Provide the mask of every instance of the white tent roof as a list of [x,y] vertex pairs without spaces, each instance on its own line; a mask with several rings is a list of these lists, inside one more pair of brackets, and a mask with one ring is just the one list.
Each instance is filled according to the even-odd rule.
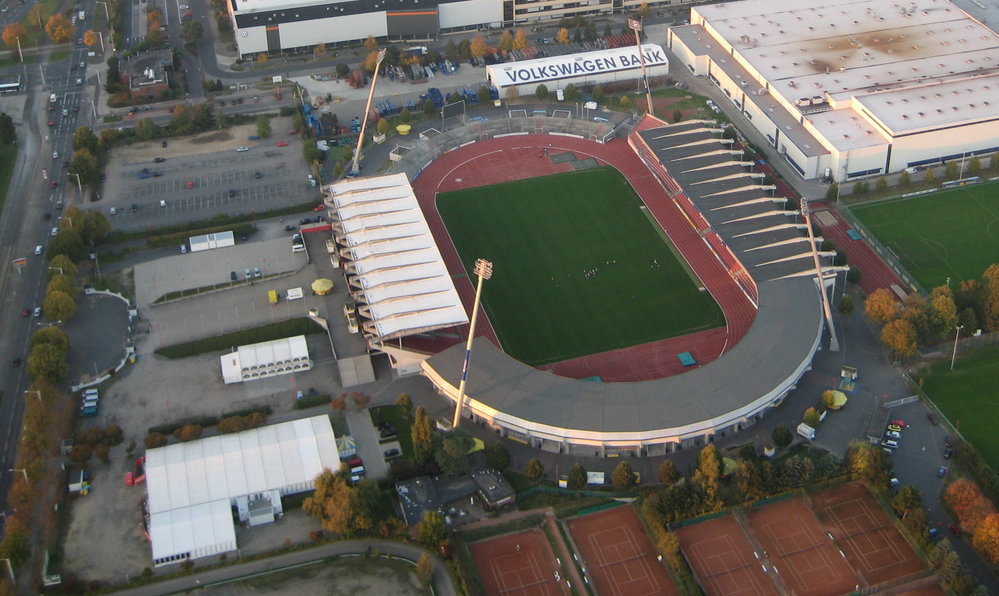
[[344,267],[351,285],[358,288],[359,313],[372,321],[364,323],[365,331],[385,340],[467,323],[468,319],[406,175],[401,173],[387,176],[347,179],[329,186],[337,220],[335,227],[339,232],[337,240],[348,248],[340,253],[346,259]]
[[[146,455],[146,480],[154,560],[176,554],[204,551],[227,541],[235,545],[230,507],[235,498],[276,490],[283,494],[307,491],[323,468],[338,469],[340,461],[329,416],[321,415],[224,435],[220,435],[149,450]],[[221,519],[227,520],[229,530],[225,529]]]

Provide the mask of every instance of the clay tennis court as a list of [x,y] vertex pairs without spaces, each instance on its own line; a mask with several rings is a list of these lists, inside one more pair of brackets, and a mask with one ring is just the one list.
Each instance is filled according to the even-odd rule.
[[546,539],[540,530],[535,529],[472,543],[469,547],[483,587],[488,596],[551,596],[569,594],[564,577],[555,575],[559,570],[554,556]]
[[835,542],[846,555],[848,561],[871,585],[902,578],[923,571],[923,563],[895,527],[887,512],[881,508],[864,486],[858,483],[850,483],[822,491],[811,496],[813,508],[819,520],[833,536]]
[[679,595],[664,567],[658,562],[655,549],[633,508],[629,505],[576,518],[569,521],[568,526],[583,559],[587,573],[596,584],[597,592],[605,596]]
[[681,528],[677,531],[682,549],[700,585],[709,596],[766,596],[780,594],[771,579],[764,571],[760,561],[739,525],[730,514]]
[[836,595],[852,592],[861,581],[828,537],[825,531],[802,497],[795,497],[747,511],[751,528],[779,575],[778,581],[783,581],[792,592],[813,595]]

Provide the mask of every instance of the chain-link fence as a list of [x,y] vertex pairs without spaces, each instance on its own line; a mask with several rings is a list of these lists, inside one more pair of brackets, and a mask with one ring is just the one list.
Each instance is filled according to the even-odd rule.
[[839,212],[848,223],[855,229],[883,260],[899,277],[910,289],[926,296],[926,290],[902,264],[897,254],[889,247],[885,245],[872,233],[866,227],[851,211],[847,205],[840,205]]

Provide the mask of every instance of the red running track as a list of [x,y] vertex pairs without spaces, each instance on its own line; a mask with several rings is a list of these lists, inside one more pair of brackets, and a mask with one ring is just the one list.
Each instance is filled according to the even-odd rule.
[[[612,165],[626,177],[652,214],[723,311],[726,321],[725,327],[573,359],[542,367],[559,375],[572,378],[599,376],[604,382],[632,382],[666,377],[685,370],[675,355],[690,351],[700,366],[714,360],[743,337],[753,322],[756,309],[669,197],[656,177],[624,141],[616,139],[604,144],[569,137],[538,135],[521,135],[481,141],[448,153],[431,163],[412,184],[431,231],[466,309],[470,314],[474,295],[474,283],[468,278],[436,208],[436,193],[572,171],[572,162],[555,164],[545,154],[572,152],[580,159],[593,158],[601,165]],[[411,348],[435,352],[460,342],[469,329],[465,326],[433,341],[418,339],[407,344]],[[494,330],[484,316],[476,332],[499,346]]]

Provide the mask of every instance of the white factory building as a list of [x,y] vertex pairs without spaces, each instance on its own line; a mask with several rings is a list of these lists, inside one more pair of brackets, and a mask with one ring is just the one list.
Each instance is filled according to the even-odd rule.
[[486,67],[488,83],[500,90],[500,95],[504,96],[504,90],[515,86],[520,94],[534,94],[539,84],[544,84],[551,90],[561,90],[571,83],[578,87],[582,85],[592,85],[621,80],[632,80],[640,78],[643,57],[648,77],[668,75],[669,66],[665,51],[661,46],[654,44],[643,44],[641,57],[635,46],[630,46],[492,65]]
[[946,0],[849,0],[833,3],[826,0],[801,0],[790,5],[780,0],[745,1],[691,7],[690,25],[669,29],[667,45],[687,69],[714,82],[759,133],[807,180],[829,174],[840,182],[989,153],[999,149],[999,36]]
[[283,496],[314,490],[314,479],[326,468],[338,471],[340,463],[333,430],[328,416],[320,415],[239,432],[209,437],[147,450],[145,464],[147,495],[147,528],[154,566],[160,566],[236,551],[235,520],[253,526],[272,521],[283,512],[281,501]]

